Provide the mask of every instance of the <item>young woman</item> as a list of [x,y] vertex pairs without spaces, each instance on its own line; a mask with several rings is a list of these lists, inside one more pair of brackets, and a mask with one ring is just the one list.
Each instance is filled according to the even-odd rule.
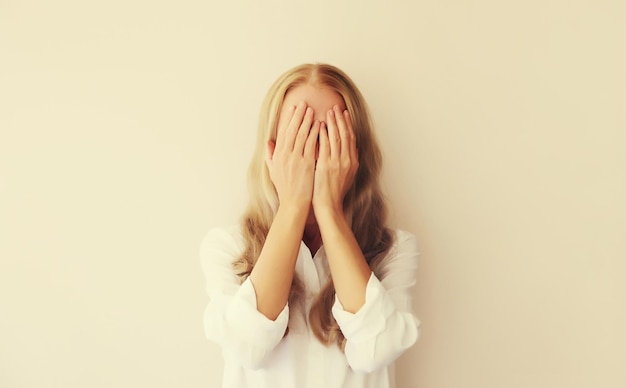
[[411,309],[411,290],[415,282],[418,252],[415,238],[407,232],[389,229],[386,224],[387,211],[379,181],[382,160],[364,99],[350,78],[335,66],[308,63],[289,70],[272,85],[262,106],[256,149],[249,170],[250,201],[240,226],[210,230],[199,249],[210,299],[204,317],[206,336],[221,345],[225,363],[223,387],[248,387],[377,388],[394,387],[393,361],[417,341],[419,324]]

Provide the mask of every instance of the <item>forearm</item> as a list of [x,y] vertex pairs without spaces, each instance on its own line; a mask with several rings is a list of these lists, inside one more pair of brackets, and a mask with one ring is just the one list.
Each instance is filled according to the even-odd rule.
[[365,304],[365,292],[371,271],[346,219],[342,212],[330,209],[316,212],[317,220],[325,250],[327,255],[332,278],[337,296],[346,311],[355,313]]
[[258,311],[270,319],[275,320],[287,303],[291,287],[295,267],[308,210],[295,207],[286,207],[280,207],[274,219],[261,252],[251,273],[250,278],[255,290]]

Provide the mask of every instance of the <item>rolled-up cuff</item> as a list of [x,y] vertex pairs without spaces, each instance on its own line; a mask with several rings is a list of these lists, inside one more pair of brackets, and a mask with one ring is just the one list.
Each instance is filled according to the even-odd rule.
[[249,278],[243,282],[235,295],[225,315],[225,319],[240,338],[249,343],[254,343],[259,347],[268,349],[274,347],[283,337],[288,324],[289,312],[289,307],[287,303],[283,309],[275,320],[271,320],[257,310],[256,295],[254,288]]
[[356,313],[351,313],[346,311],[336,295],[332,310],[333,315],[346,339],[356,344],[367,341],[374,337],[385,329],[386,321],[389,316],[393,313],[393,302],[387,294],[385,289],[375,275],[372,273],[366,286],[365,303]]

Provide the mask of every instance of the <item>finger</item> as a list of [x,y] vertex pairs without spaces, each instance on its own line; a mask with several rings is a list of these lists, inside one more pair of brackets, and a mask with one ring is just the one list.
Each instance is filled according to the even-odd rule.
[[314,158],[318,142],[318,139],[320,131],[321,123],[316,119],[312,126],[305,144],[304,150],[304,154],[305,158]]
[[319,138],[319,154],[318,159],[325,159],[329,158],[330,154],[330,147],[328,135],[328,129],[326,123],[322,123],[320,127]]
[[342,112],[336,104],[333,108],[335,114],[338,131],[339,136],[341,145],[339,149],[340,153],[343,157],[350,156],[350,144],[349,133],[345,119],[344,112],[348,112],[346,111]]
[[304,117],[300,125],[295,139],[293,148],[293,152],[302,155],[304,151],[305,144],[309,134],[312,124],[314,115],[314,111],[311,107],[307,107]]
[[281,149],[285,142],[285,134],[293,116],[293,115],[296,110],[296,106],[292,105],[286,109],[284,113],[286,116],[284,120],[277,120],[280,122],[280,126],[276,130],[276,136],[275,145],[277,149]]
[[305,102],[301,100],[297,106],[287,128],[285,132],[285,136],[283,148],[289,151],[293,150],[296,137],[298,133],[303,120],[308,109]]
[[348,132],[349,143],[349,147],[351,160],[358,161],[358,151],[356,141],[356,137],[352,123],[352,120],[349,112],[346,110],[342,113],[344,113],[344,118]]
[[339,156],[340,148],[340,136],[338,132],[336,119],[334,110],[331,109],[327,114],[327,123],[328,121],[327,130],[327,137],[329,144],[329,156],[332,157]]

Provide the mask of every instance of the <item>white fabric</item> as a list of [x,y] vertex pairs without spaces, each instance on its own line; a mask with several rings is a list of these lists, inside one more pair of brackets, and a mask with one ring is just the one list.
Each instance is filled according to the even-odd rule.
[[[225,364],[223,382],[225,388],[251,387],[258,388],[394,388],[393,360],[417,341],[420,323],[413,313],[411,306],[411,290],[415,283],[418,253],[416,239],[408,232],[397,230],[395,242],[379,272],[380,280],[372,274],[367,284],[365,305],[355,314],[344,311],[337,297],[331,311],[347,341],[344,355],[335,344],[327,347],[318,341],[308,326],[308,312],[315,297],[330,275],[323,246],[313,257],[305,244],[301,243],[295,270],[305,286],[306,294],[302,305],[285,307],[274,322],[257,311],[255,290],[249,279],[240,284],[232,268],[232,261],[241,255],[244,245],[239,227],[211,229],[202,242],[200,256],[207,283],[209,302],[204,314],[204,327],[207,338],[219,344],[222,348]],[[288,336],[283,335],[289,324]]]

